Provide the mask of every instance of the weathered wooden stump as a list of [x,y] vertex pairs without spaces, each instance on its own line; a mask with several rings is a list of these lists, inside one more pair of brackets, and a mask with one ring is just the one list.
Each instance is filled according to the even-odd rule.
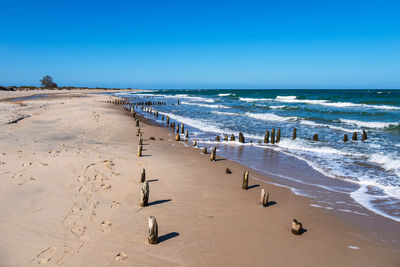
[[368,140],[367,139],[367,134],[365,130],[363,130],[362,137],[362,141]]
[[148,205],[149,193],[149,185],[148,181],[145,181],[141,189],[140,198],[140,206],[143,207],[147,206]]
[[247,171],[245,171],[243,175],[242,188],[242,189],[247,190],[248,188],[249,172]]
[[345,134],[344,133],[343,142],[347,142],[348,140],[348,136],[349,135]]
[[184,131],[184,124],[182,122],[181,127],[181,132],[183,135]]
[[224,137],[224,141],[228,141],[229,138],[227,134],[225,134]]
[[230,141],[235,141],[235,135],[233,134],[231,134]]
[[263,189],[261,190],[260,203],[260,207],[267,207],[268,205],[269,193],[267,193],[265,189]]
[[274,127],[271,131],[271,144],[275,144],[275,129]]
[[207,154],[207,147],[204,147],[203,149],[203,153],[206,154]]
[[177,103],[177,105],[180,105],[180,102],[178,98]]
[[185,133],[185,138],[188,138],[188,130],[186,128]]
[[228,168],[226,168],[226,172],[227,174],[231,174],[233,172]]
[[357,132],[354,132],[352,138],[353,141],[357,141]]
[[213,147],[211,153],[211,158],[210,156],[211,161],[215,161],[216,159],[216,147]]
[[145,170],[143,167],[141,175],[141,181],[140,179],[141,183],[144,183],[146,176]]
[[281,138],[281,132],[280,128],[278,128],[277,133],[276,143],[279,143]]
[[137,156],[140,157],[142,156],[142,152],[143,146],[141,145],[139,145],[138,148]]
[[143,137],[139,136],[139,145],[143,145]]
[[242,131],[241,133],[240,131],[239,136],[239,141],[240,143],[244,143],[245,141]]
[[268,129],[265,133],[264,139],[264,143],[269,143],[269,133]]
[[293,219],[292,223],[292,227],[291,232],[296,235],[301,235],[304,231],[303,226],[302,228],[302,223],[299,222],[295,219]]
[[151,244],[157,244],[158,242],[158,225],[155,217],[151,216],[150,215],[148,222],[148,232],[149,230],[148,243]]
[[295,140],[297,137],[297,129],[295,128],[293,129],[292,140]]
[[215,139],[215,141],[220,142],[220,136],[218,134]]
[[166,119],[166,124],[169,125],[170,119],[168,115]]
[[139,120],[136,120],[136,127],[139,127]]
[[318,134],[314,134],[312,140],[314,141],[318,141]]
[[178,122],[176,126],[176,133],[179,134],[180,130],[180,126]]
[[178,141],[180,141],[180,134],[176,134],[175,136],[175,140]]

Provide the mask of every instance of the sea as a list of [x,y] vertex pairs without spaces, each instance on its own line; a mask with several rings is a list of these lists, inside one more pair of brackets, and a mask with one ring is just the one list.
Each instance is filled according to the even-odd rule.
[[[169,89],[167,90],[146,90],[132,93],[122,92],[113,95],[126,98],[133,102],[144,101],[164,101],[167,105],[155,106],[160,115],[158,120],[138,108],[138,112],[162,126],[161,115],[168,115],[172,121],[184,124],[189,133],[189,141],[185,144],[191,147],[192,140],[196,139],[199,147],[217,147],[217,155],[238,162],[270,177],[269,183],[288,188],[295,194],[311,198],[313,207],[365,216],[369,211],[394,221],[400,222],[400,90],[328,90],[270,89],[266,90],[240,89],[193,89],[181,90]],[[274,129],[281,129],[281,139],[279,143],[263,143],[265,132]],[[225,134],[236,136],[236,141],[223,141]],[[245,143],[238,143],[238,132],[242,132],[245,138]],[[292,139],[293,128],[297,128],[297,139]],[[361,141],[363,129],[367,134],[367,140]],[[319,141],[312,141],[313,134],[318,134]],[[357,132],[357,141],[352,141],[353,132]],[[345,134],[349,137],[349,142],[342,142]],[[214,141],[217,135],[221,137],[221,142]],[[256,180],[261,178],[253,176]]]

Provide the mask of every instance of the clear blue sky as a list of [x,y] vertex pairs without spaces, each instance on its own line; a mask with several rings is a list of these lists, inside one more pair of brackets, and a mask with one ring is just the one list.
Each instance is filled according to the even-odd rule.
[[49,73],[59,85],[147,88],[400,88],[400,1],[343,1],[339,0],[297,1],[220,1],[216,0],[178,1],[101,1],[81,1],[69,0],[37,1],[0,0],[0,85],[39,85],[39,79]]

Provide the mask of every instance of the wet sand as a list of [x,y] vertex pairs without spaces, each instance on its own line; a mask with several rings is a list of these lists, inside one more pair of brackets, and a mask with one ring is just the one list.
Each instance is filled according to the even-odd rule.
[[[144,139],[143,157],[136,156],[138,142],[134,120],[120,107],[98,101],[112,99],[103,95],[88,95],[84,97],[73,97],[67,93],[58,97],[48,97],[22,101],[18,103],[0,102],[2,116],[0,122],[0,180],[0,213],[0,266],[26,266],[42,264],[74,266],[116,266],[120,265],[171,266],[398,266],[400,262],[400,245],[380,241],[379,232],[385,231],[398,241],[400,234],[393,226],[380,225],[381,229],[368,229],[362,222],[352,223],[326,210],[311,208],[309,198],[294,195],[289,189],[275,186],[250,178],[250,190],[241,190],[242,174],[247,168],[237,163],[220,158],[215,162],[210,162],[210,155],[202,155],[198,149],[184,146],[183,142],[172,141],[174,135],[166,129],[149,123],[141,123]],[[146,169],[150,187],[150,206],[139,208],[140,176],[142,168]],[[147,245],[147,220],[149,216],[156,216],[159,226],[160,244]],[[302,223],[307,231],[300,237],[290,233],[291,221],[294,217]],[[261,188],[266,188],[274,204],[265,208],[258,207]],[[26,105],[31,108],[20,112],[28,116],[15,123],[8,124],[10,114]],[[268,181],[267,177],[250,169],[252,175]],[[231,168],[232,174],[225,174],[225,168]],[[149,140],[152,135],[157,140]]]

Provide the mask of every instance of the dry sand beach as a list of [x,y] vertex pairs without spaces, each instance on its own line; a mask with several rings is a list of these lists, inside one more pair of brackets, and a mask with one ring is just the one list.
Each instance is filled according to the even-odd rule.
[[[400,244],[385,241],[387,236],[400,241],[399,223],[389,223],[381,229],[379,225],[365,225],[360,221],[339,217],[328,211],[310,208],[308,198],[294,195],[289,189],[275,186],[250,178],[250,190],[241,190],[242,175],[245,170],[258,177],[268,178],[237,163],[220,158],[215,162],[188,143],[174,141],[174,134],[141,118],[141,129],[144,135],[143,157],[137,157],[138,140],[134,121],[122,107],[100,102],[115,99],[108,95],[90,94],[86,90],[58,92],[0,92],[0,99],[0,179],[0,266],[33,266],[43,264],[73,266],[315,266],[400,266]],[[149,207],[139,207],[140,175],[144,167],[150,189]],[[159,243],[151,246],[147,241],[149,216],[156,216],[159,229]],[[262,188],[266,188],[274,204],[264,208],[259,207],[259,196]],[[298,219],[307,231],[298,237],[290,232],[292,218]],[[5,99],[27,96],[31,94],[47,94],[36,98],[11,101]],[[225,174],[226,168],[232,169],[232,174]]]

